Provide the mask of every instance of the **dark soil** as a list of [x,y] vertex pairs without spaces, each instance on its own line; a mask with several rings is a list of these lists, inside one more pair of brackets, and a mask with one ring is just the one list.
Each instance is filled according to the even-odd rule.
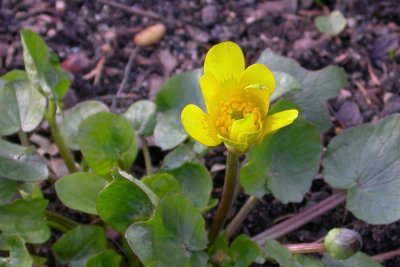
[[[248,63],[253,63],[266,47],[276,52],[296,59],[306,68],[319,69],[331,64],[343,67],[348,74],[349,86],[342,89],[339,96],[329,102],[332,123],[332,127],[323,138],[325,144],[342,129],[377,120],[387,115],[400,112],[400,5],[398,0],[347,0],[335,1],[331,0],[225,1],[206,0],[196,1],[108,0],[112,2],[139,8],[153,13],[149,15],[139,15],[123,9],[103,4],[108,1],[79,1],[1,0],[0,5],[0,75],[12,69],[23,69],[23,64],[19,30],[25,27],[31,28],[43,36],[60,57],[64,68],[73,73],[73,83],[65,102],[66,108],[86,99],[97,99],[110,105],[116,100],[113,110],[117,112],[123,110],[132,102],[142,99],[152,99],[167,78],[173,74],[202,67],[204,57],[207,51],[213,44],[227,40],[235,41],[242,47]],[[322,238],[330,228],[344,226],[356,229],[362,235],[364,242],[363,249],[369,256],[400,248],[400,223],[383,226],[371,226],[356,219],[341,206],[285,237],[286,242],[312,242]],[[321,179],[317,179],[301,204],[284,205],[270,197],[265,197],[264,202],[260,202],[246,220],[241,232],[253,235],[272,225],[280,218],[294,213],[331,195],[331,189]],[[128,59],[134,48],[133,36],[145,27],[162,22],[168,28],[165,37],[156,45],[138,50],[127,81],[127,86],[120,98],[114,97],[121,83]],[[333,10],[340,10],[348,20],[347,28],[337,37],[330,38],[319,33],[314,24],[315,17]],[[100,59],[105,57],[105,65],[98,83],[94,85],[93,79],[85,79],[85,75],[95,68]],[[216,150],[207,157],[207,165],[222,164],[224,159],[222,150]],[[395,258],[384,263],[388,267],[400,267],[400,258]],[[84,220],[83,216],[63,208],[68,217]],[[47,187],[45,193],[50,199],[57,201],[54,191]],[[141,173],[143,165],[140,159],[134,171]],[[154,147],[153,153],[161,159],[163,152]],[[51,257],[45,246],[40,253]],[[242,196],[237,203],[238,208],[244,200]],[[219,173],[215,184],[221,184]],[[55,264],[53,259],[49,258],[49,266]],[[63,205],[53,204],[58,209]]]

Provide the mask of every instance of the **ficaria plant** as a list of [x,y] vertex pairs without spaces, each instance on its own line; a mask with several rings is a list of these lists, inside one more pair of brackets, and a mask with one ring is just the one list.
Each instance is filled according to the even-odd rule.
[[[345,130],[332,139],[324,151],[320,137],[330,126],[326,101],[338,94],[339,89],[346,86],[346,76],[342,69],[332,66],[316,71],[308,71],[293,60],[265,50],[256,63],[246,68],[243,54],[239,46],[231,41],[212,46],[205,57],[204,68],[172,76],[158,93],[154,102],[144,100],[133,103],[121,114],[112,113],[106,105],[97,101],[84,101],[67,110],[63,110],[63,99],[70,85],[69,75],[61,69],[57,56],[36,33],[24,29],[21,33],[25,70],[14,70],[0,77],[0,249],[4,251],[0,266],[14,267],[64,264],[72,267],[123,266],[228,266],[243,267],[252,265],[293,267],[324,266],[380,266],[379,257],[372,258],[363,253],[361,236],[351,229],[342,228],[338,225],[314,243],[293,244],[285,242],[286,235],[342,204],[357,218],[370,224],[387,224],[400,220],[400,116],[393,115],[376,122]],[[274,198],[284,204],[301,202],[318,173],[331,188],[331,196],[274,225],[265,225],[265,229],[251,237],[242,233],[248,216],[255,205],[265,196],[262,205],[271,205],[266,199]],[[48,128],[68,171],[67,175],[59,177],[49,163],[49,156],[35,145],[38,127],[42,133]],[[226,153],[226,167],[210,174],[203,161],[218,145],[218,153]],[[161,164],[154,167],[147,141],[150,136],[154,137],[154,144],[167,153]],[[146,171],[132,173],[139,149],[142,151]],[[213,189],[213,178],[224,178],[222,194]],[[51,257],[46,256],[41,248],[51,241]],[[57,199],[41,192],[55,189]],[[63,203],[70,211],[64,214],[57,211]],[[236,202],[238,195],[247,201]]]

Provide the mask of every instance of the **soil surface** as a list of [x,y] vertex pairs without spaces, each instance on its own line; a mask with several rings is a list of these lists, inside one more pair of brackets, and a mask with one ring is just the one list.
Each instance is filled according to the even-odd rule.
[[[333,64],[343,67],[348,75],[349,86],[342,89],[338,97],[329,101],[332,127],[323,137],[325,144],[342,129],[377,120],[387,115],[400,112],[400,5],[398,0],[375,1],[371,0],[289,0],[267,1],[246,0],[238,1],[218,1],[212,0],[188,1],[118,0],[77,1],[1,0],[0,5],[0,76],[12,69],[23,69],[23,63],[19,31],[23,28],[30,28],[42,35],[48,44],[60,57],[63,67],[73,75],[71,89],[65,100],[65,106],[70,107],[83,100],[92,99],[100,100],[112,107],[115,112],[123,111],[130,103],[142,99],[152,99],[168,77],[174,74],[201,67],[207,50],[214,44],[229,39],[239,44],[245,53],[247,63],[253,63],[264,49],[269,48],[278,53],[296,59],[304,67],[314,70]],[[341,206],[286,236],[282,242],[313,242],[323,237],[330,228],[344,226],[358,230],[364,241],[363,251],[371,256],[400,248],[400,223],[383,226],[371,226],[355,218]],[[316,179],[302,203],[285,205],[268,196],[251,212],[240,231],[251,235],[255,235],[278,221],[322,200],[331,194],[331,188],[320,179]],[[334,10],[340,10],[347,19],[347,28],[338,36],[332,38],[319,33],[314,24],[314,18]],[[155,23],[163,23],[167,29],[165,36],[155,45],[145,48],[136,48],[132,39],[138,32]],[[69,217],[82,221],[89,220],[85,216],[65,208],[59,203],[52,187],[45,186],[45,195],[52,201],[51,208],[63,212]],[[209,154],[206,161],[208,167],[224,163],[224,151],[218,148]],[[56,266],[48,247],[56,240],[57,233],[39,252],[49,258],[48,266]],[[134,57],[125,86],[117,97],[129,57],[134,52]],[[383,266],[392,267],[400,266],[400,257],[385,262]],[[151,153],[156,156],[155,163],[166,153],[153,146]],[[143,173],[143,163],[140,157],[133,171]],[[217,173],[215,183],[221,185],[222,173]],[[235,206],[239,208],[245,199],[242,195]],[[216,187],[215,196],[220,195],[220,188]],[[135,6],[135,11],[126,7]],[[45,127],[42,134],[47,135]]]

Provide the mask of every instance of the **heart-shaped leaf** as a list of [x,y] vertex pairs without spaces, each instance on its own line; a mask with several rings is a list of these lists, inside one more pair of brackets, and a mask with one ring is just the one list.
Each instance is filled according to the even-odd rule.
[[129,225],[136,221],[143,220],[147,220],[152,214],[157,197],[147,187],[147,186],[140,181],[128,175],[117,171],[113,171],[113,176],[114,180],[103,190],[99,193],[97,200],[97,210],[102,220],[118,231],[124,232]]
[[102,175],[108,174],[113,167],[120,167],[126,170],[129,170],[137,154],[138,148],[135,138],[134,132],[128,120],[122,116],[107,112],[101,112],[90,116],[80,123],[78,134],[78,140],[82,153],[90,167],[95,173]]
[[167,82],[161,89],[157,95],[155,101],[158,113],[154,132],[155,144],[165,150],[170,149],[182,143],[187,137],[187,135],[182,126],[180,119],[182,109],[188,104],[192,103],[204,108],[204,104],[199,85],[199,79],[202,73],[201,69],[193,71],[182,73],[174,76],[170,79]]
[[284,72],[276,71],[275,70],[274,75],[276,85],[275,86],[275,90],[271,96],[270,101],[273,102],[286,93],[291,91],[294,90],[301,90],[301,84],[291,75]]
[[192,266],[206,266],[207,256],[203,251],[207,245],[207,235],[205,229],[205,222],[199,210],[195,208],[189,199],[179,193],[175,195],[165,196],[156,208],[154,215],[149,221],[143,222],[136,222],[129,227],[126,232],[126,238],[133,251],[146,266],[183,266],[187,267]]
[[211,192],[212,188],[212,179],[208,171],[202,164],[196,163],[191,163],[187,162],[179,168],[167,171],[172,174],[175,179],[179,181],[183,195],[187,196],[193,203],[197,207],[201,209],[205,208],[209,202]]
[[46,179],[48,176],[48,170],[45,161],[37,154],[32,152],[32,148],[23,147],[0,139],[0,176],[5,178],[17,181],[37,181]]
[[35,89],[31,85],[25,72],[14,70],[1,77],[0,78],[0,125],[2,126],[0,129],[0,135],[7,135],[12,134],[20,130],[27,132],[31,131],[36,128],[41,121],[42,121],[46,105],[46,98]]
[[55,187],[57,194],[60,199],[67,207],[88,213],[97,215],[96,205],[96,201],[97,197],[101,190],[107,185],[108,181],[101,176],[91,173],[82,172],[80,173],[76,173],[63,177],[56,182]]
[[154,103],[150,101],[146,100],[142,100],[134,103],[128,108],[124,114],[125,117],[130,121],[133,128],[137,133],[143,136],[149,136],[153,134],[154,129],[156,121],[156,107]]
[[370,224],[388,224],[400,220],[400,194],[400,149],[399,145],[400,135],[400,115],[395,115],[386,118],[374,124],[367,124],[355,128],[347,129],[333,139],[328,146],[325,158],[323,163],[325,180],[335,188],[347,189],[347,209],[351,211],[356,217]]
[[83,267],[90,258],[106,249],[106,240],[105,236],[104,231],[101,227],[97,226],[81,225],[83,226],[78,226],[66,233],[60,238],[56,242],[53,246],[53,250],[57,260],[64,264],[68,264],[69,267]]
[[40,198],[36,198],[29,201],[21,199],[17,200],[11,204],[0,207],[0,231],[5,237],[10,236],[17,235],[23,238],[26,242],[30,243],[39,244],[45,242],[50,236],[50,230],[47,225],[46,220],[45,211],[47,207],[48,201]]
[[344,70],[333,65],[317,71],[310,71],[300,66],[297,62],[292,59],[280,56],[267,49],[262,54],[258,60],[258,62],[266,65],[274,72],[279,71],[290,75],[296,79],[301,85],[301,91],[291,93],[289,99],[299,106],[308,120],[316,125],[321,133],[328,129],[330,125],[329,120],[329,114],[327,108],[326,102],[328,99],[338,96],[339,90],[347,85],[346,75]]
[[193,153],[190,147],[184,144],[181,144],[174,149],[165,156],[162,164],[161,169],[166,170],[179,168],[180,167],[185,163],[192,160],[193,158]]
[[61,100],[66,94],[70,84],[70,80],[68,76],[61,68],[58,58],[52,50],[50,49],[39,35],[32,31],[24,28],[21,32],[21,38],[23,50],[23,55],[25,67],[28,77],[34,88],[47,97],[57,100]]
[[[301,115],[294,123],[280,130],[271,136],[267,137],[263,143],[254,147],[249,156],[248,163],[242,167],[240,174],[240,181],[246,192],[260,198],[270,191],[277,198],[284,203],[302,201],[304,195],[309,189],[314,178],[318,171],[322,148],[318,131],[315,126],[306,121]],[[271,113],[290,108],[295,108],[292,103],[281,101],[274,105],[271,110]]]
[[141,181],[143,183],[150,189],[160,198],[161,198],[169,194],[174,194],[180,192],[181,192],[181,188],[180,184],[171,174],[165,173],[158,173],[153,175],[142,178]]
[[62,122],[60,126],[60,131],[68,147],[75,150],[79,150],[78,135],[78,129],[81,122],[91,115],[101,112],[108,112],[108,107],[101,102],[95,101],[85,101],[78,104],[70,109],[66,111]]
[[328,35],[333,36],[337,35],[343,31],[346,26],[347,22],[346,19],[340,11],[336,10],[326,16],[318,16],[315,20],[315,24],[319,31]]

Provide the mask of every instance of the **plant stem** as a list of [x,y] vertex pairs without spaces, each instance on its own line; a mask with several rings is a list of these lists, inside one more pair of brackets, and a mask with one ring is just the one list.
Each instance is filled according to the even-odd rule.
[[276,239],[281,237],[301,227],[314,219],[345,202],[346,198],[344,192],[338,191],[329,197],[325,199],[319,203],[301,212],[287,220],[283,221],[283,222],[276,225],[253,237],[252,240],[262,246],[266,240],[271,239]]
[[21,130],[18,131],[18,136],[20,140],[21,145],[25,146],[29,146],[29,140],[27,134]]
[[300,254],[314,253],[327,252],[323,243],[304,243],[302,244],[288,244],[284,245],[285,247],[293,253]]
[[150,175],[153,173],[152,170],[152,165],[151,158],[149,150],[147,141],[146,141],[145,137],[141,136],[140,135],[140,139],[141,141],[143,154],[146,171],[146,175]]
[[54,100],[49,100],[48,108],[48,112],[46,118],[49,124],[50,128],[54,141],[57,146],[59,150],[59,152],[63,159],[70,173],[76,172],[78,171],[75,165],[75,164],[72,153],[70,151],[67,147],[60,133],[58,126],[56,122],[56,108],[57,110],[56,104]]
[[220,204],[215,215],[209,234],[209,241],[211,245],[214,242],[223,226],[226,220],[227,215],[232,205],[234,198],[236,187],[238,183],[239,169],[239,154],[228,151],[226,162],[226,168],[224,186]]
[[372,260],[373,259],[376,261],[381,263],[390,259],[396,257],[400,256],[400,249],[395,250],[391,251],[376,255],[372,256]]
[[66,232],[71,229],[75,227],[80,225],[80,223],[65,217],[55,212],[48,210],[46,210],[46,214],[47,220],[48,225],[53,228],[61,231]]
[[226,229],[227,235],[229,239],[234,233],[235,233],[246,218],[252,209],[256,204],[258,200],[255,196],[250,196],[240,210],[229,224]]

